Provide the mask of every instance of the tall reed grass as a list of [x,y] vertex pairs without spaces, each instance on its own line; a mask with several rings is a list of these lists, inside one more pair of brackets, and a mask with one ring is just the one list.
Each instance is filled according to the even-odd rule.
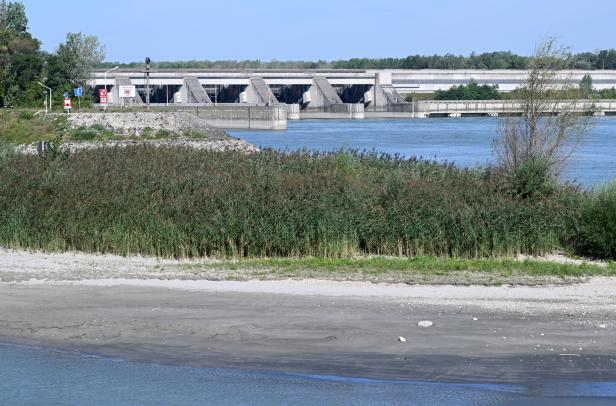
[[103,149],[79,152],[69,156],[47,157],[7,155],[0,164],[0,245],[35,249],[142,254],[173,257],[221,256],[226,257],[299,256],[346,257],[361,254],[406,256],[425,255],[474,258],[504,256],[518,253],[541,254],[560,246],[569,239],[581,195],[573,189],[561,187],[549,195],[534,199],[520,199],[508,193],[501,176],[482,170],[463,170],[450,165],[373,153],[342,152],[322,155],[303,152],[284,154],[269,151],[248,155],[238,152],[219,152],[138,146],[124,149]]

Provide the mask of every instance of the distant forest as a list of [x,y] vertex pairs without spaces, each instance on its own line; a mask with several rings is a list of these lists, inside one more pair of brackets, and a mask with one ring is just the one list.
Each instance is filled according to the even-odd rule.
[[[215,61],[168,61],[154,62],[152,67],[160,69],[488,69],[492,70],[501,69],[527,69],[530,57],[517,55],[510,52],[491,52],[466,56],[449,54],[428,56],[420,55],[409,56],[404,58],[383,58],[379,59],[355,58],[347,60],[329,61],[265,61],[255,60],[233,61],[229,60]],[[587,70],[616,69],[616,50],[611,49],[597,52],[587,52],[570,55],[568,65],[570,69]],[[124,68],[139,68],[143,67],[143,62],[124,63],[110,62],[104,62],[99,68],[110,68],[116,66]]]

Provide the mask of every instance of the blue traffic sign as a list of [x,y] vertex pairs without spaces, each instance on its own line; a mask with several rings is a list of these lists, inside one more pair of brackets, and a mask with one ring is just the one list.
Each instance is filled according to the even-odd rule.
[[69,96],[68,92],[64,92],[63,96],[65,97],[63,98],[68,98]]
[[82,87],[78,87],[74,89],[73,90],[74,96],[77,97],[82,97],[83,95],[83,89]]

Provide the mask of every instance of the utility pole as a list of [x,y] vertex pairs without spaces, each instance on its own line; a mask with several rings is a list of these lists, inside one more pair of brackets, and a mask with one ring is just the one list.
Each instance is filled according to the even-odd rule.
[[149,111],[150,107],[150,65],[151,61],[149,57],[145,57],[145,64],[146,84],[146,102],[147,108]]

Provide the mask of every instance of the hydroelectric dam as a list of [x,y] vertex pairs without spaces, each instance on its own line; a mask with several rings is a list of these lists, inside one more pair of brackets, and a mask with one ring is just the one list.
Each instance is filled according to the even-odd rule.
[[[498,92],[511,92],[525,83],[528,72],[519,70],[274,70],[203,70],[189,69],[144,71],[139,69],[118,69],[110,72],[94,71],[88,83],[94,90],[95,103],[99,103],[99,89],[108,89],[108,106],[138,107],[149,101],[151,107],[196,110],[199,115],[213,124],[225,128],[285,129],[287,120],[304,119],[420,118],[427,117],[514,114],[519,113],[519,104],[514,101],[407,101],[408,95],[428,93],[474,82],[480,85],[498,86]],[[616,88],[616,71],[607,70],[593,71],[563,71],[563,78],[576,87],[587,73],[592,76],[594,88],[598,90]],[[616,101],[596,101],[593,109],[597,115],[616,114]],[[130,98],[122,89],[134,88]],[[586,106],[580,105],[579,109],[584,110]]]

